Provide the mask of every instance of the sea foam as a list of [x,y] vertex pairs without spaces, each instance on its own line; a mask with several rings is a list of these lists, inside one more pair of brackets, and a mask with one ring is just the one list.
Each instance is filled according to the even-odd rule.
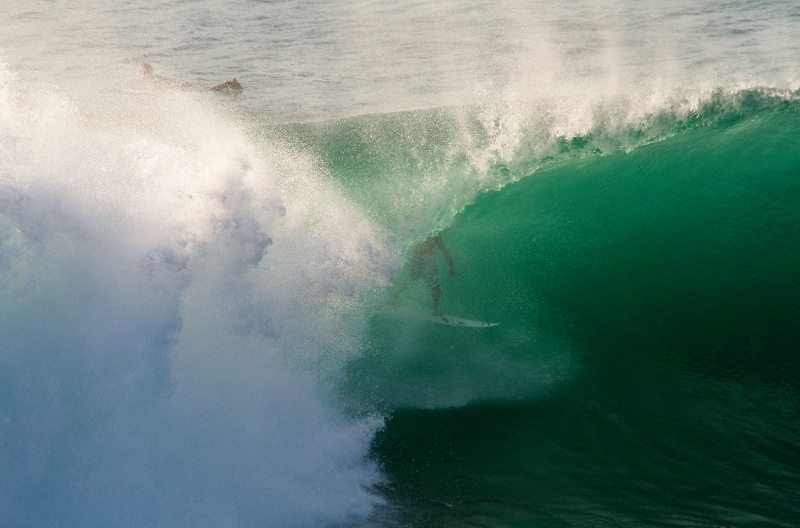
[[[108,98],[106,111],[88,114],[55,88],[17,93],[12,75],[4,68],[0,77],[0,323],[0,524],[13,526],[307,526],[364,517],[382,500],[369,489],[382,478],[367,455],[371,438],[382,423],[379,417],[350,418],[337,407],[329,382],[355,349],[362,322],[356,304],[384,281],[392,264],[383,257],[380,233],[331,189],[314,185],[314,162],[302,163],[302,153],[282,153],[305,171],[292,174],[294,195],[281,196],[282,175],[233,122],[214,110],[214,100],[183,93],[99,94]],[[313,188],[316,203],[307,203]]]

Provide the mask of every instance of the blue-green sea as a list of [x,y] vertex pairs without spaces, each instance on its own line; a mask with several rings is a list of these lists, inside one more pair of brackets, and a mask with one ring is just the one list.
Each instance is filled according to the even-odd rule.
[[[0,526],[14,528],[143,527],[275,528],[560,527],[790,527],[800,525],[800,45],[800,6],[778,1],[674,2],[612,0],[420,3],[223,0],[0,2]],[[499,326],[475,329],[441,325],[422,318],[433,310],[431,292],[422,279],[404,288],[414,244],[438,233],[453,259],[455,275],[437,248],[442,312]],[[243,87],[241,95],[207,90],[235,76]]]

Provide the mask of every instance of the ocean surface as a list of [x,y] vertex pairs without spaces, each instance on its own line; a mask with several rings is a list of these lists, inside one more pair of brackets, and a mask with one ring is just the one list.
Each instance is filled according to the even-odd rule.
[[[0,1],[0,526],[12,528],[157,527],[227,528],[568,527],[794,527],[800,522],[800,4],[775,0],[448,2],[192,0]],[[432,311],[430,292],[421,280],[399,293],[412,244],[439,233],[456,263],[453,278],[438,254],[444,313],[501,325],[475,330],[438,325],[414,316]],[[245,90],[238,96],[206,90],[235,76]],[[165,81],[142,76],[145,61]]]

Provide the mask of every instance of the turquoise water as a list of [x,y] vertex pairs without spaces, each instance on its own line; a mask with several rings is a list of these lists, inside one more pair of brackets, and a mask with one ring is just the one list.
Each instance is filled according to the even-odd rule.
[[372,446],[391,480],[386,493],[397,500],[409,525],[466,526],[519,526],[794,525],[799,503],[798,444],[798,287],[800,155],[796,104],[788,104],[750,116],[690,127],[676,136],[626,153],[575,159],[550,165],[530,177],[479,197],[443,234],[462,274],[447,284],[445,309],[504,324],[478,333],[374,319],[367,354],[351,366],[354,387],[389,409],[390,418]]
[[[29,2],[0,6],[0,526],[55,527],[780,526],[796,526],[800,507],[799,393],[800,117],[800,10],[782,2],[477,2],[423,3],[177,0],[169,2]],[[388,308],[413,243],[439,232],[455,260],[456,276],[442,278],[442,309],[450,314],[501,325],[474,331],[400,316],[430,311],[430,291],[416,282]],[[139,72],[144,60],[159,74],[207,87],[236,76],[245,88],[240,97],[151,87]]]

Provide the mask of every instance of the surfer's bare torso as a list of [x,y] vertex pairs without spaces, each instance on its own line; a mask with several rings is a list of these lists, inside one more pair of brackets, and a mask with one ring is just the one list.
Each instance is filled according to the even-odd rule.
[[429,259],[434,257],[433,250],[441,239],[439,236],[435,236],[429,238],[422,242],[415,244],[411,248],[414,257],[421,259]]
[[408,265],[409,272],[407,278],[399,284],[394,295],[394,299],[412,282],[418,279],[423,279],[432,292],[434,315],[441,317],[442,313],[438,308],[441,289],[439,283],[438,270],[433,250],[437,246],[448,264],[450,277],[455,275],[455,267],[449,252],[440,236],[434,235],[410,247],[412,255]]

